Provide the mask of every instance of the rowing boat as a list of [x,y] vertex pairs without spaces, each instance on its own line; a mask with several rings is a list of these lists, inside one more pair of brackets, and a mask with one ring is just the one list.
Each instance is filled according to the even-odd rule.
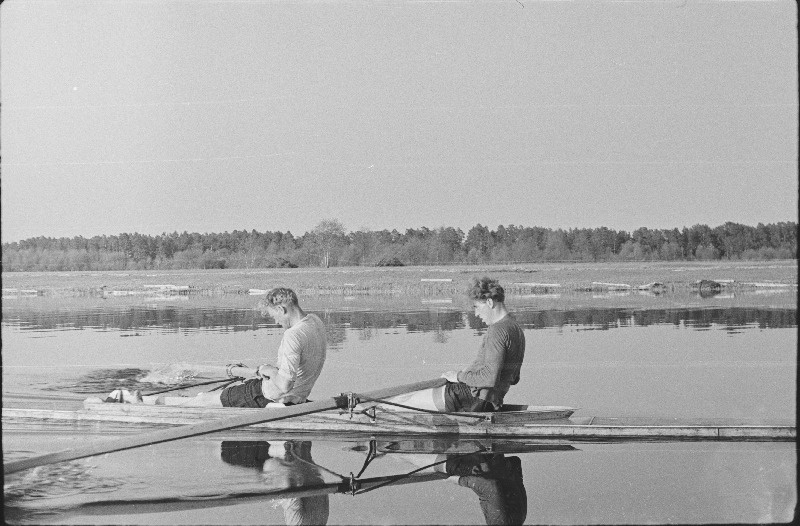
[[[747,421],[727,419],[621,418],[574,416],[574,407],[506,405],[503,411],[494,413],[437,413],[401,410],[380,404],[360,404],[348,409],[336,409],[253,425],[242,431],[246,433],[281,432],[297,433],[322,432],[329,434],[364,436],[384,435],[399,436],[436,436],[457,435],[463,437],[550,438],[582,440],[644,439],[649,440],[796,440],[795,422],[761,421]],[[179,426],[205,423],[232,417],[252,415],[272,409],[222,408],[207,408],[160,405],[108,403],[98,398],[87,398],[82,409],[75,411],[21,408],[3,408],[3,426],[21,422],[58,423],[93,423],[106,422],[135,425]]]

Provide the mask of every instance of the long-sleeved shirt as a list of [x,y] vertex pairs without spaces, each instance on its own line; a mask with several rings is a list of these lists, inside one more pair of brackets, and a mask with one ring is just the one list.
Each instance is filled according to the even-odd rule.
[[525,350],[525,339],[523,330],[512,315],[508,314],[500,320],[490,325],[481,342],[478,354],[475,359],[469,366],[458,373],[457,379],[471,387],[474,395],[486,400],[497,407],[502,406],[503,398],[508,391],[511,385],[518,383]]
[[305,402],[321,372],[326,358],[326,337],[323,322],[314,314],[308,314],[298,323],[285,331],[279,347],[276,366],[280,375],[289,380],[289,391],[281,392],[272,384],[266,381],[267,389],[263,392],[266,397],[279,402],[286,402],[299,403]]

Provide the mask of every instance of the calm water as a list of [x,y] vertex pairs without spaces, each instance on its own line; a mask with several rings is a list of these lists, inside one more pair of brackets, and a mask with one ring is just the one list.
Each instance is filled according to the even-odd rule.
[[[507,453],[478,457],[465,455],[486,448],[486,443],[421,444],[385,449],[360,478],[400,475],[444,459],[444,474],[428,467],[400,484],[357,495],[329,493],[363,465],[368,443],[332,441],[328,438],[239,435],[212,435],[38,469],[6,479],[6,513],[13,522],[182,524],[291,522],[291,507],[303,506],[318,521],[326,514],[329,523],[484,523],[498,517],[482,509],[479,499],[503,504],[499,513],[529,523],[760,522],[790,520],[797,500],[795,444],[780,443],[668,443],[562,444],[508,443],[493,448]],[[541,310],[535,298],[510,298],[509,304],[526,331],[527,347],[521,382],[509,393],[508,402],[579,407],[575,415],[775,418],[795,419],[797,326],[795,309],[722,307],[623,309]],[[3,302],[3,404],[77,408],[86,392],[104,393],[119,386],[155,390],[185,378],[203,378],[203,366],[239,361],[252,365],[273,360],[283,330],[251,309],[257,298],[226,296],[159,301],[131,298],[23,298]],[[330,356],[311,397],[317,400],[347,390],[365,390],[427,379],[471,361],[485,327],[456,302],[392,300],[366,307],[356,301],[333,298],[305,303],[326,322]],[[80,429],[3,425],[3,446],[5,459],[58,450],[130,430],[90,426]],[[469,472],[462,486],[451,477]],[[69,400],[56,400],[63,392],[74,393]]]

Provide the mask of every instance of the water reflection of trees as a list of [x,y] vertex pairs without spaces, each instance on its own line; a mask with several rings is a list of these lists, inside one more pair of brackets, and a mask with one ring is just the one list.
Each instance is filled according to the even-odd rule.
[[628,326],[645,327],[653,325],[672,325],[678,327],[682,325],[689,328],[709,328],[713,325],[738,328],[756,325],[760,328],[791,328],[797,326],[796,309],[776,309],[738,308],[637,310],[627,309],[594,309],[559,311],[536,311],[518,312],[514,314],[523,327],[530,329],[571,326],[597,330],[605,330]]
[[333,351],[341,349],[342,345],[346,340],[346,328],[341,324],[335,322],[332,318],[332,313],[328,310],[318,314],[323,322],[325,327],[326,339],[328,349]]
[[[54,330],[87,329],[130,331],[150,329],[164,331],[193,331],[200,330],[233,331],[250,331],[277,326],[251,309],[231,308],[190,308],[174,306],[160,307],[135,306],[123,309],[50,310],[32,309],[3,309],[3,323],[16,326],[23,330]],[[697,329],[708,328],[715,325],[731,328],[756,327],[761,328],[797,328],[796,309],[772,309],[745,307],[726,308],[694,308],[641,310],[617,308],[538,311],[534,310],[515,311],[514,315],[526,330],[572,326],[584,329],[601,330],[632,326],[671,325]],[[347,330],[357,330],[361,339],[373,338],[377,329],[403,329],[407,332],[432,332],[438,340],[446,340],[446,332],[467,328],[482,332],[487,328],[473,313],[454,310],[423,310],[402,312],[382,311],[325,311],[316,313],[325,321],[329,344],[335,348],[345,342]]]

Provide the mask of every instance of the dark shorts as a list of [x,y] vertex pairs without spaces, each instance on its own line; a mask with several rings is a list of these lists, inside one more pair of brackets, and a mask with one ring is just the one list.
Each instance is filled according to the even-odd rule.
[[229,464],[239,466],[256,468],[261,470],[266,460],[270,458],[269,452],[269,443],[265,441],[222,441],[221,446],[221,457],[223,461]]
[[224,389],[221,394],[221,402],[224,407],[233,407],[264,408],[269,403],[274,401],[263,396],[262,387],[261,389],[262,381],[260,378],[255,378],[246,381],[240,384],[231,386]]
[[462,382],[453,383],[449,382],[445,385],[444,398],[447,412],[458,412],[462,411],[477,412],[491,412],[495,410],[492,404],[472,394],[471,387]]

